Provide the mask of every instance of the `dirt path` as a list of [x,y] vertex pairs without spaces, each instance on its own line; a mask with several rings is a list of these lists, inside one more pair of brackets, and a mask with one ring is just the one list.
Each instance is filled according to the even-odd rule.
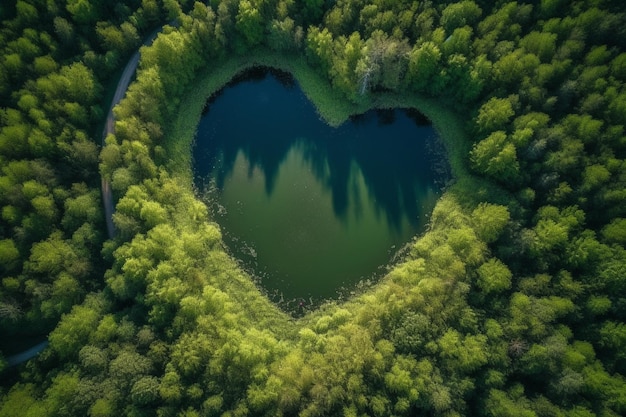
[[12,367],[24,362],[30,359],[40,353],[44,348],[48,346],[48,340],[39,343],[33,346],[26,350],[14,355],[4,358],[6,359],[7,367]]
[[[115,133],[115,121],[113,112],[113,108],[119,103],[124,96],[133,77],[137,68],[140,57],[139,48],[129,60],[125,67],[118,83],[109,109],[102,136],[102,146],[107,135]],[[114,210],[114,205],[111,187],[109,182],[103,176],[101,180],[103,202],[108,234],[109,238],[114,238],[115,234],[115,228],[112,217]],[[6,358],[7,362],[7,367],[13,367],[30,359],[38,354],[49,344],[47,340],[35,345],[19,353]],[[142,45],[150,45],[162,29],[161,27],[150,34]]]
[[[125,95],[129,85],[136,71],[140,57],[139,48],[128,61],[119,80],[109,109],[102,136],[102,146],[104,146],[104,141],[107,136],[115,133],[115,121],[113,112],[113,108],[120,102]],[[103,203],[107,228],[108,236],[111,240],[115,235],[115,226],[112,218],[115,208],[113,200],[111,185],[108,180],[102,177],[101,183]],[[143,45],[149,46],[163,28],[159,28],[149,35],[144,42]]]

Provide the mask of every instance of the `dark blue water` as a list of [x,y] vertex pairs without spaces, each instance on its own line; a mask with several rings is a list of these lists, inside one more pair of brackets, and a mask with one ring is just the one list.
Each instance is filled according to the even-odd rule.
[[339,288],[352,288],[359,280],[377,277],[400,248],[423,229],[439,195],[443,177],[433,172],[433,166],[443,155],[431,152],[437,143],[435,131],[419,114],[402,110],[372,111],[354,118],[337,128],[330,127],[319,118],[313,106],[295,83],[283,74],[278,76],[254,73],[227,87],[211,100],[200,122],[193,151],[196,187],[209,203],[216,221],[222,226],[227,244],[235,256],[243,261],[276,301],[301,303],[336,297]]

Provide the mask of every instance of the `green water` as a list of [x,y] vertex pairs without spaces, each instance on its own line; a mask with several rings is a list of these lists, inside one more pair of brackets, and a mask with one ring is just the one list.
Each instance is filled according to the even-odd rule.
[[441,178],[433,173],[433,154],[429,151],[437,142],[432,126],[416,123],[415,116],[400,110],[368,113],[334,129],[321,121],[299,88],[291,82],[257,74],[254,78],[238,82],[226,88],[212,100],[200,123],[194,148],[194,168],[197,188],[206,199],[223,231],[229,248],[255,276],[275,301],[308,305],[350,291],[358,281],[379,277],[400,248],[423,230],[439,193]]

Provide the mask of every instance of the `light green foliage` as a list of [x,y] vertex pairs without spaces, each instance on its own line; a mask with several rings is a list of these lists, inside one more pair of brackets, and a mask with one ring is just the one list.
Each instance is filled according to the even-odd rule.
[[262,41],[264,32],[264,20],[258,5],[254,2],[246,0],[242,0],[239,4],[239,7],[236,19],[236,25],[237,29],[243,36],[248,47],[251,47],[257,45]]
[[172,356],[172,363],[176,369],[180,372],[182,376],[189,377],[193,377],[199,375],[204,369],[209,362],[212,353],[216,347],[214,343],[205,335],[188,334],[184,334],[173,347]]
[[477,269],[478,277],[477,284],[481,290],[487,293],[501,292],[510,288],[512,280],[512,274],[506,265],[496,258],[491,258]]
[[518,179],[520,169],[515,146],[508,138],[504,131],[495,131],[486,138],[475,144],[470,154],[470,159],[475,170],[482,174],[490,177],[495,180],[507,183],[514,182]]
[[602,229],[602,235],[607,242],[611,243],[618,243],[622,244],[626,243],[626,219],[620,218],[615,219],[609,224]]
[[11,239],[4,239],[0,241],[0,264],[3,271],[10,271],[14,269],[18,264],[20,256],[19,252],[15,245],[14,241]]
[[141,142],[148,143],[158,138],[158,135],[151,135],[146,124],[140,124],[138,120],[131,116],[135,114],[146,122],[162,123],[164,114],[167,110],[166,106],[163,102],[168,92],[163,88],[162,77],[175,76],[172,74],[167,74],[168,67],[164,68],[159,72],[156,67],[151,67],[140,72],[137,80],[129,89],[126,97],[122,104],[115,108],[115,114],[122,121],[117,121],[115,127],[117,136],[123,139],[134,140],[140,140]]
[[342,36],[336,39],[334,43],[337,53],[334,58],[333,64],[330,71],[333,82],[333,86],[352,100],[356,100],[358,95],[362,89],[365,81],[365,77],[369,69],[370,64],[365,43],[358,32],[354,32],[347,38]]
[[583,173],[583,180],[582,189],[586,191],[591,190],[600,186],[609,181],[611,174],[607,168],[603,165],[598,164],[594,164],[586,167]]
[[18,157],[23,155],[26,151],[29,129],[27,125],[21,124],[14,124],[3,127],[0,131],[0,151],[8,157]]
[[140,41],[136,28],[128,22],[124,22],[118,27],[105,23],[99,22],[96,27],[96,31],[101,39],[102,43],[106,49],[118,51],[122,53],[128,52],[130,51],[139,45]]
[[607,297],[601,297],[593,296],[589,298],[586,304],[586,308],[594,315],[600,315],[605,313],[609,311],[612,305],[611,300]]
[[[172,31],[168,33],[159,35],[151,47],[146,49],[142,55],[141,67],[136,77],[143,87],[131,87],[131,91],[138,96],[129,98],[130,113],[137,113],[141,116],[141,100],[153,100],[153,104],[159,104],[161,111],[161,116],[166,116],[162,112],[173,113],[177,107],[182,94],[202,62],[201,58],[202,48],[191,34],[186,34],[179,31]],[[162,119],[153,118],[146,120],[162,124]],[[168,103],[163,103],[164,97],[169,97]],[[151,93],[157,91],[157,96]],[[186,59],[179,59],[182,55]],[[121,107],[125,106],[123,101]]]
[[143,205],[140,212],[140,218],[145,221],[148,228],[151,228],[166,222],[168,218],[168,214],[165,208],[162,207],[158,202],[150,201],[146,201]]
[[53,413],[62,413],[73,399],[79,383],[78,374],[74,372],[70,373],[65,373],[63,372],[53,377],[51,386],[46,391],[45,407]]
[[537,223],[537,224],[534,230],[536,238],[533,248],[538,253],[552,250],[564,246],[568,237],[568,230],[567,226],[561,223],[558,223],[551,219],[542,220]]
[[97,19],[100,12],[99,7],[100,9],[101,2],[98,0],[88,1],[90,0],[68,0],[66,7],[67,11],[71,13],[75,21],[80,24],[87,24],[91,23]]
[[409,56],[408,78],[413,87],[418,91],[431,91],[436,77],[440,70],[439,66],[442,54],[438,46],[432,42],[425,42],[418,47],[414,47]]
[[487,363],[487,356],[485,351],[486,337],[483,335],[462,335],[455,330],[449,330],[439,339],[438,344],[441,351],[440,356],[445,361],[443,365],[462,372],[472,372]]
[[101,91],[101,87],[95,79],[92,71],[82,63],[78,63],[62,67],[59,72],[37,80],[38,85],[43,92],[46,99],[51,101],[57,98],[62,98],[70,102],[75,102],[79,104],[88,105],[100,97]]
[[99,316],[98,312],[89,307],[81,306],[75,306],[69,314],[65,315],[57,327],[49,336],[50,346],[62,359],[69,359],[78,353],[79,349],[84,345],[90,335],[94,330],[98,320]]
[[612,121],[616,123],[622,123],[626,122],[626,117],[624,116],[624,112],[626,108],[626,94],[622,93],[612,99],[609,105],[609,110]]
[[626,53],[621,53],[612,60],[611,65],[611,73],[617,78],[623,81],[626,81]]
[[181,6],[178,1],[172,0],[163,0],[163,4],[164,8],[167,12],[167,15],[168,19],[172,20],[177,19],[183,14],[182,11]]
[[91,190],[91,191],[80,194],[74,198],[69,198],[64,202],[65,208],[62,223],[65,228],[72,231],[77,229],[85,223],[96,223],[99,221],[102,214],[100,206],[99,196],[97,190]]
[[455,29],[468,25],[474,25],[480,17],[482,13],[481,9],[474,1],[466,0],[448,5],[443,11],[441,15],[441,23],[448,33],[450,33]]
[[47,274],[53,276],[65,270],[79,276],[87,272],[88,265],[86,260],[81,260],[67,241],[62,240],[60,233],[54,233],[48,240],[34,244],[28,262],[24,267],[29,271],[40,274]]
[[442,48],[445,54],[448,55],[458,54],[466,56],[470,54],[471,45],[471,41],[473,33],[472,29],[468,26],[463,26],[465,27],[454,29],[453,33],[448,37],[442,46]]
[[37,21],[38,17],[38,13],[36,8],[32,5],[22,0],[18,0],[15,4],[17,17],[21,22],[29,24],[33,24]]
[[18,415],[34,417],[41,413],[46,412],[43,404],[38,403],[36,396],[36,388],[34,384],[20,384],[18,383],[13,386],[9,392],[5,395],[1,404],[0,405],[0,416],[5,417],[11,417]]
[[486,134],[503,129],[511,120],[515,113],[514,105],[517,101],[517,97],[501,98],[493,97],[484,104],[480,108],[476,122],[477,129],[479,133]]
[[[17,19],[2,22],[0,53],[0,201],[3,222],[0,228],[1,299],[2,329],[40,322],[41,330],[67,312],[50,335],[50,348],[0,395],[0,416],[50,416],[343,415],[548,416],[617,416],[626,413],[623,308],[626,270],[623,174],[626,60],[622,47],[624,17],[613,2],[542,1],[537,3],[460,1],[446,4],[406,1],[209,1],[140,1],[111,4],[100,1],[30,2],[16,2]],[[333,302],[296,320],[275,309],[223,249],[221,233],[187,183],[188,172],[170,161],[173,147],[176,113],[186,110],[201,70],[223,82],[253,60],[297,71],[304,55],[322,78],[305,70],[302,85],[315,85],[333,104],[341,94],[354,102],[337,104],[345,114],[359,113],[369,107],[423,106],[455,156],[457,177],[433,210],[428,231],[417,239],[376,285],[343,303]],[[111,81],[123,55],[131,52],[147,29],[176,16],[176,27],[166,27],[152,47],[142,48],[141,69],[116,112],[116,131],[101,154],[101,171],[115,189],[117,236],[103,247],[99,181],[96,173],[98,133],[103,111],[101,83]],[[418,95],[428,94],[468,119],[450,136],[451,117],[440,118]],[[264,48],[290,52],[281,62]],[[486,178],[464,175],[465,164]],[[339,96],[325,92],[331,84]]]
[[484,243],[479,240],[472,227],[466,226],[448,232],[449,245],[457,256],[462,260],[469,265],[476,265],[482,261],[485,249]]
[[495,242],[502,233],[509,221],[511,216],[508,209],[503,206],[485,203],[481,203],[472,213],[472,221],[474,229],[479,238],[488,243]]
[[528,399],[523,396],[523,389],[521,393],[513,392],[512,395],[506,392],[499,390],[493,389],[489,391],[489,396],[486,401],[486,406],[485,406],[487,414],[492,417],[537,417],[537,415],[530,407]]
[[574,305],[571,300],[565,298],[554,296],[539,298],[527,296],[521,293],[516,293],[511,297],[510,312],[511,316],[510,329],[515,335],[536,338],[545,337],[551,330],[549,326],[558,318],[570,313],[574,310]]
[[311,27],[307,33],[307,50],[306,48],[307,57],[313,65],[319,67],[323,73],[327,73],[329,70],[332,63],[333,49],[333,37],[331,32],[326,28],[320,31],[317,27]]
[[[571,234],[579,229],[583,223],[585,215],[583,211],[574,206],[565,208],[561,212],[555,206],[546,206],[539,209],[538,218],[536,224],[533,229],[527,230],[523,238],[526,242],[531,253],[543,268],[548,267],[548,264],[554,261],[557,253],[567,247],[568,241]],[[589,249],[593,252],[598,250],[592,248],[596,246],[594,236],[588,236],[582,240],[577,240],[574,245],[583,244],[578,248],[582,248],[586,253]],[[578,256],[575,249],[574,251],[575,256]]]
[[534,54],[543,62],[550,62],[556,52],[556,42],[557,38],[556,34],[533,31],[520,40],[520,46],[526,50],[526,52]]
[[278,378],[274,376],[270,376],[263,386],[258,386],[254,383],[248,390],[247,397],[251,410],[256,413],[260,413],[264,411],[273,409],[276,405],[279,399],[280,390],[282,389],[282,381]]
[[116,413],[114,407],[113,401],[109,399],[103,398],[98,398],[89,409],[89,417],[113,417]]
[[533,74],[539,67],[541,62],[537,56],[531,53],[525,53],[522,49],[518,49],[503,56],[493,64],[493,73],[499,83],[512,86],[516,84],[524,81],[528,74]]

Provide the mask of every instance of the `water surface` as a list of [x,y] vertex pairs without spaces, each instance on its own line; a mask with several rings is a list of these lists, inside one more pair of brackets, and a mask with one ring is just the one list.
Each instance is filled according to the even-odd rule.
[[440,184],[447,178],[432,167],[441,162],[441,154],[432,151],[437,143],[435,131],[419,114],[402,110],[372,111],[357,117],[337,128],[332,128],[319,119],[314,108],[296,84],[283,74],[271,75],[257,72],[229,85],[210,101],[199,125],[193,152],[196,186],[211,207],[216,220],[222,228],[227,246],[259,280],[275,301],[298,306],[337,296],[340,288],[352,288],[359,280],[376,278],[401,247],[423,230],[440,192]]

